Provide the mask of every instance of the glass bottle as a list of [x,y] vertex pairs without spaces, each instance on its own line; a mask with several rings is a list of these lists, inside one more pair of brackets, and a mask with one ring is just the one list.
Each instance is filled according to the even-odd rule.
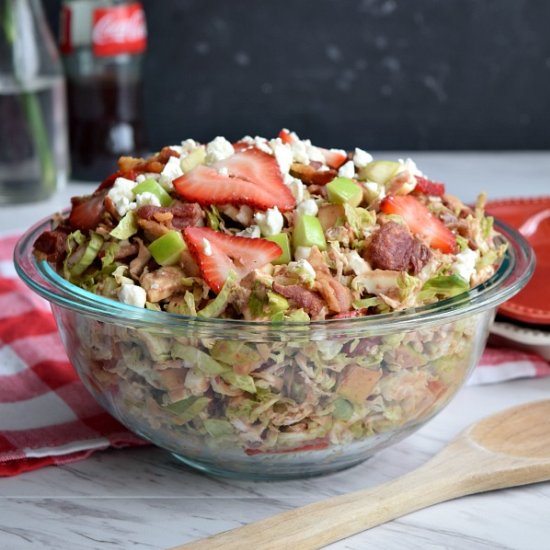
[[146,142],[143,118],[141,65],[147,39],[144,10],[139,2],[116,0],[65,0],[63,4],[60,44],[67,80],[72,176],[75,180],[99,181],[116,170],[118,157],[126,155],[140,156],[146,153]]
[[65,185],[68,173],[68,159],[65,88],[62,66],[54,39],[47,24],[40,0],[0,0],[0,204],[27,202],[43,200]]

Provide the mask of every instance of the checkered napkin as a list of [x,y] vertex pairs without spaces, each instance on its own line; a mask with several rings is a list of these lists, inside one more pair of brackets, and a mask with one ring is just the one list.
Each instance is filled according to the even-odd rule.
[[[102,409],[86,391],[68,361],[47,302],[28,289],[16,276],[12,260],[13,248],[17,240],[16,235],[0,239],[0,476],[13,475],[52,464],[61,464],[85,458],[95,451],[108,448],[146,444],[125,429]],[[550,374],[550,368],[547,362],[535,355],[515,350],[487,349],[469,383],[492,383],[522,377],[538,377]]]
[[29,290],[16,276],[12,260],[13,248],[17,240],[16,236],[0,239],[0,476],[9,476],[51,464],[60,464],[85,458],[96,450],[133,445],[143,445],[144,442],[129,432],[102,409],[82,385],[67,359],[48,303]]

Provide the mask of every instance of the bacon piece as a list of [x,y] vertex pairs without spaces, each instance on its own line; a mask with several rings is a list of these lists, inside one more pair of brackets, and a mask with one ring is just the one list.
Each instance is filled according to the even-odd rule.
[[429,260],[431,256],[430,250],[411,235],[407,227],[396,222],[391,221],[381,226],[373,236],[365,254],[365,258],[371,265],[375,269],[398,271],[411,271],[416,274],[420,271]]
[[104,200],[106,195],[106,191],[101,191],[88,196],[78,197],[71,197],[72,208],[68,220],[69,224],[72,229],[78,229],[83,230],[94,229],[100,222],[105,211],[104,204]]
[[144,232],[147,239],[152,241],[168,233],[171,229],[169,227],[154,220],[139,218],[137,221],[137,223]]
[[156,216],[160,213],[168,213],[172,214],[172,219],[168,221],[167,225],[172,229],[180,230],[192,226],[196,227],[202,225],[204,215],[202,210],[198,203],[184,203],[178,202],[168,207],[161,207],[150,205],[141,206],[137,211],[138,218],[146,220],[159,220]]
[[297,285],[284,285],[274,282],[272,287],[274,291],[291,300],[297,305],[305,310],[308,314],[314,318],[318,316],[323,308],[324,304],[323,300],[314,292]]
[[314,166],[297,163],[293,163],[290,168],[290,175],[299,179],[307,185],[325,185],[334,179],[337,175],[337,171],[333,169],[321,170]]
[[118,159],[118,164],[120,172],[134,171],[136,174],[145,172],[160,173],[168,161],[171,156],[179,157],[181,155],[169,147],[164,147],[160,152],[153,156],[146,159],[127,156],[123,156]]
[[323,297],[330,311],[334,313],[342,313],[350,310],[352,306],[352,301],[351,290],[340,283],[334,278],[330,276],[324,276],[319,278],[314,287]]
[[67,236],[67,232],[59,228],[52,231],[45,231],[38,237],[34,243],[34,247],[35,253],[51,262],[57,263],[63,259],[65,255],[65,248]]

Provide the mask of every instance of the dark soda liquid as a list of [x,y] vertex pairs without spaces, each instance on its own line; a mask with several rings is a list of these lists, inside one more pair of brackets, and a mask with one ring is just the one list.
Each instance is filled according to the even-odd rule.
[[76,180],[101,181],[117,169],[117,159],[122,155],[139,156],[145,154],[146,142],[142,113],[142,89],[140,80],[127,75],[108,74],[102,76],[69,78],[67,84],[69,111],[69,127],[71,162],[71,177]]

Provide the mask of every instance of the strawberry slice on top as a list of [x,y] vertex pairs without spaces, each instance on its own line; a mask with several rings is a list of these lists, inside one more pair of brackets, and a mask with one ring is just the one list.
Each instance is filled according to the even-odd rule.
[[445,193],[445,184],[443,183],[433,181],[421,176],[415,176],[416,182],[416,186],[413,192],[422,194],[426,195],[437,196],[443,196]]
[[276,243],[265,239],[257,238],[250,238],[230,235],[204,227],[188,227],[183,230],[183,235],[191,253],[197,262],[203,278],[215,293],[219,293],[231,271],[235,271],[238,281],[254,270],[262,267],[280,256],[283,251]]
[[232,157],[217,162],[211,166],[200,165],[173,181],[174,188],[177,194],[189,202],[197,202],[202,205],[220,204],[247,205],[263,210],[276,207],[281,211],[288,211],[295,207],[295,200],[290,190],[285,184],[277,162],[273,156],[254,148],[237,151]]
[[456,237],[444,223],[433,215],[424,204],[418,201],[415,197],[408,195],[389,195],[382,200],[380,207],[381,211],[387,214],[395,214],[401,216],[413,234],[420,236],[432,247],[440,250],[444,253],[455,253],[457,250]]

